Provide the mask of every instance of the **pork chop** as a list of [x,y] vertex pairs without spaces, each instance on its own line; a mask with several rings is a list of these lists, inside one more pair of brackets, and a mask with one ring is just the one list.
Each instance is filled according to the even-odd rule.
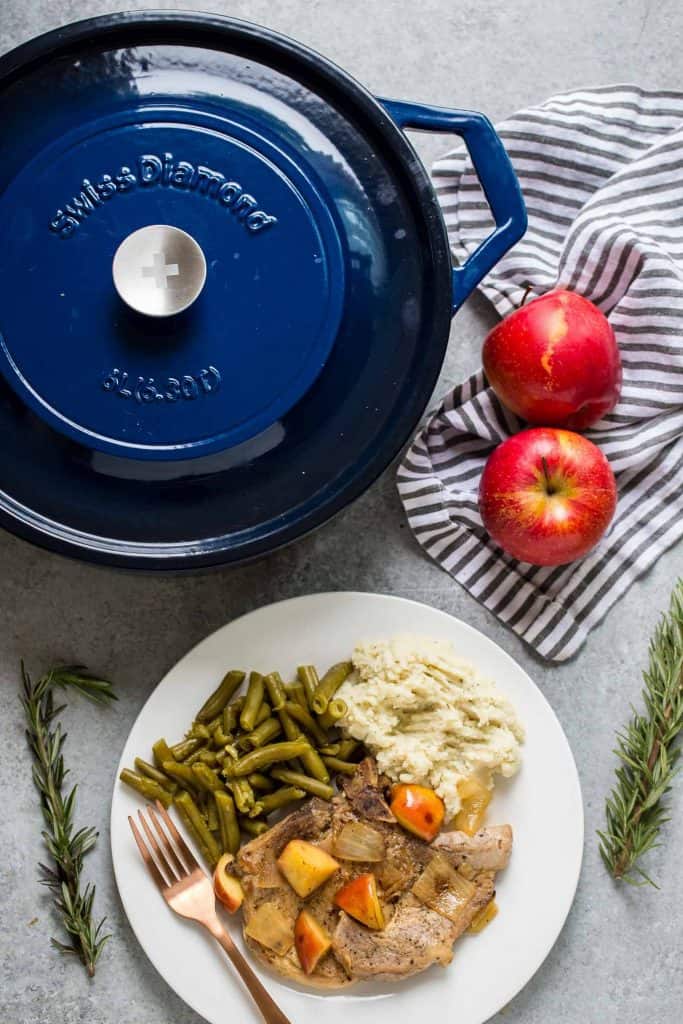
[[[278,973],[308,986],[338,988],[368,978],[398,980],[419,972],[436,963],[446,966],[451,961],[453,943],[494,896],[495,872],[505,867],[511,853],[512,831],[508,825],[486,828],[471,837],[461,832],[444,832],[430,845],[404,831],[395,820],[384,798],[384,788],[373,759],[363,761],[354,776],[341,781],[341,792],[329,803],[313,797],[262,835],[243,846],[235,864],[246,894],[243,906],[245,928],[257,909],[266,903],[268,910],[283,916],[293,930],[297,916],[304,906],[332,937],[332,950],[309,976],[302,971],[294,947],[283,954],[267,948],[245,934],[245,941],[257,958]],[[291,838],[304,839],[334,854],[335,839],[346,823],[361,820],[383,835],[386,856],[381,863],[362,863],[340,860],[340,870],[303,902],[280,874],[276,861]],[[412,886],[438,853],[473,884],[472,894],[455,921],[424,905],[412,894]],[[334,906],[334,895],[347,881],[369,870],[376,875],[387,924],[382,931],[370,930]]]

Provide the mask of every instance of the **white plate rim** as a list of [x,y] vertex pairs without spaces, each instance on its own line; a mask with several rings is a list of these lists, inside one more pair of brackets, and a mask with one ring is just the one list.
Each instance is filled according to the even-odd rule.
[[[554,722],[573,770],[572,777],[575,801],[579,816],[575,823],[577,830],[571,870],[571,883],[567,885],[564,905],[558,917],[558,923],[543,952],[538,955],[532,968],[526,969],[524,981],[512,983],[500,999],[500,1006],[485,1018],[481,1018],[480,1024],[485,1024],[523,990],[538,972],[554,947],[565,925],[574,902],[582,868],[585,831],[585,814],[580,779],[574,756],[563,728],[551,704],[526,671],[512,656],[486,634],[450,613],[420,601],[386,593],[344,590],[340,591],[324,591],[287,598],[259,606],[230,620],[201,639],[173,664],[150,692],[132,724],[124,742],[121,757],[114,776],[110,817],[110,850],[115,881],[126,918],[140,947],[156,971],[179,999],[210,1024],[219,1024],[210,1019],[192,998],[180,993],[152,951],[144,945],[133,923],[117,866],[117,860],[114,848],[114,836],[121,826],[119,818],[115,819],[117,786],[119,773],[128,763],[127,747],[130,737],[145,714],[147,707],[169,675],[218,635],[233,626],[276,606],[283,607],[313,601],[343,598],[397,602],[403,605],[413,605],[443,617],[494,649],[496,654],[524,676],[534,695]],[[304,994],[315,997],[316,993],[312,991]]]

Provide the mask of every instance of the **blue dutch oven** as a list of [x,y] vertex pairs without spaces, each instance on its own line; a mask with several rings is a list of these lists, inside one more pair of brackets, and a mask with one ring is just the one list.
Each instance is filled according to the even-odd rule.
[[[298,43],[256,26],[206,15],[145,11],[83,21],[20,46],[0,60],[0,208],[3,236],[0,258],[0,523],[49,549],[124,568],[181,570],[244,560],[281,546],[325,521],[361,493],[394,458],[415,428],[433,389],[446,349],[450,319],[469,293],[526,228],[525,208],[510,162],[492,127],[483,115],[375,98],[336,66]],[[466,141],[497,227],[464,265],[452,267],[445,226],[426,172],[404,134],[405,129],[456,133]]]

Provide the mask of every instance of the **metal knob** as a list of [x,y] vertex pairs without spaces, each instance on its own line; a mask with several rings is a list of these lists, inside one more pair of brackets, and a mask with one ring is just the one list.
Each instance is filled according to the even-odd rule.
[[194,302],[202,291],[206,278],[206,261],[202,250],[196,241],[185,231],[171,225],[149,225],[133,232],[124,239],[114,255],[112,270],[114,285],[121,299],[130,307],[139,313],[155,317],[164,317],[182,312]]

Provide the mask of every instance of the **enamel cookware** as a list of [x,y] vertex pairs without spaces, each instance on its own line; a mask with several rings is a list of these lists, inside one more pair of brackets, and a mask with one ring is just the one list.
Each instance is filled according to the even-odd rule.
[[[431,394],[446,349],[451,315],[526,227],[524,205],[509,160],[491,125],[482,115],[375,98],[329,60],[267,29],[214,16],[171,12],[146,12],[107,16],[71,25],[27,43],[0,59],[0,209],[3,237],[0,253],[0,524],[55,551],[131,569],[181,570],[237,561],[264,553],[321,524],[362,492],[392,460],[414,430]],[[452,267],[444,222],[427,175],[403,129],[451,132],[464,137],[492,211],[495,229],[463,266]]]

